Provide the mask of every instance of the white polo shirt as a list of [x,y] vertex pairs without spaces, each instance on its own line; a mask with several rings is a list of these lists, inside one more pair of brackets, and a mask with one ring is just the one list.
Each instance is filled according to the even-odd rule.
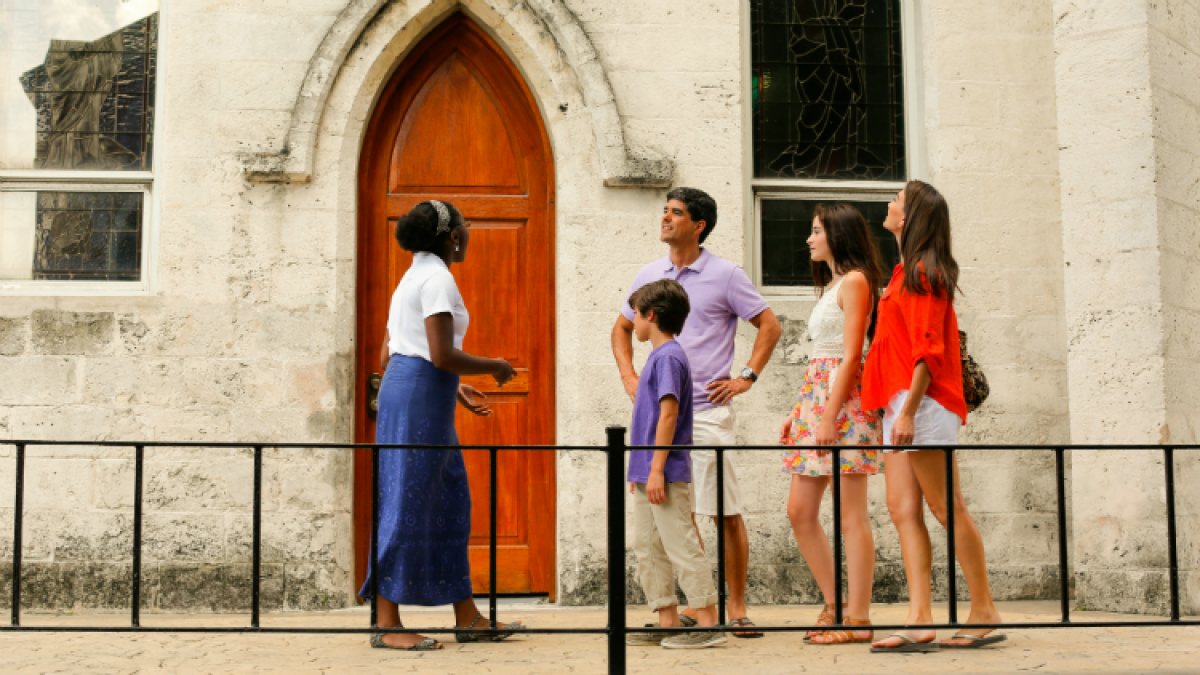
[[417,252],[414,256],[412,265],[401,280],[392,297],[387,325],[389,336],[389,353],[420,357],[432,362],[424,320],[433,315],[449,312],[453,316],[454,334],[454,348],[461,349],[469,323],[469,315],[455,281],[445,262],[435,254],[427,252]]

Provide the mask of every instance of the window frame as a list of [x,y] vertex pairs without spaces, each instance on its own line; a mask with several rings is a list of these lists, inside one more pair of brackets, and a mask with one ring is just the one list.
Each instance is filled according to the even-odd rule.
[[904,84],[905,156],[907,175],[906,181],[867,181],[855,180],[755,178],[754,173],[753,115],[752,102],[753,56],[751,49],[751,11],[749,2],[741,4],[741,32],[743,91],[743,158],[745,195],[744,242],[744,269],[767,300],[814,300],[818,298],[816,288],[811,286],[764,286],[762,278],[762,261],[761,203],[763,199],[817,199],[833,201],[889,201],[909,180],[925,178],[928,172],[925,128],[920,5],[919,0],[895,0],[900,3],[902,75]]
[[0,297],[45,296],[68,297],[119,297],[156,295],[158,288],[157,264],[162,207],[160,191],[155,189],[164,145],[162,133],[164,128],[166,93],[162,74],[166,63],[167,33],[164,28],[171,0],[158,0],[158,43],[156,48],[155,115],[152,131],[155,149],[151,171],[87,171],[28,169],[0,169],[0,192],[139,192],[143,193],[141,259],[141,278],[137,281],[17,280],[0,279]]

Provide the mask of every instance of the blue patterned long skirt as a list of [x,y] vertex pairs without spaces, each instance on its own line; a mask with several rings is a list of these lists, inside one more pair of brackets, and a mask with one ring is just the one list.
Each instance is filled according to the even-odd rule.
[[[471,505],[468,479],[461,450],[406,449],[401,447],[381,449],[379,472],[381,492],[378,537],[378,556],[372,556],[366,582],[358,595],[370,598],[372,575],[378,573],[378,595],[397,604],[428,606],[452,604],[472,597],[468,551],[471,523]],[[376,434],[377,443],[458,445],[454,417],[459,376],[438,369],[423,358],[392,355],[379,392]]]

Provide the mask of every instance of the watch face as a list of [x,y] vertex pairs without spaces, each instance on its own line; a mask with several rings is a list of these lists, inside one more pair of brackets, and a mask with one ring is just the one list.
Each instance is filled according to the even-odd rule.
[[742,370],[741,376],[746,379],[754,380],[756,379],[756,375],[752,369],[747,367]]

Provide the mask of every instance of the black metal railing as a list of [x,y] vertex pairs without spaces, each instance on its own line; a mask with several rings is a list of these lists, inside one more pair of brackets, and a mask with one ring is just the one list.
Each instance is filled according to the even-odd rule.
[[[379,452],[396,446],[377,444],[254,444],[236,443],[28,441],[0,441],[0,445],[15,446],[15,497],[12,562],[11,623],[0,631],[89,632],[251,633],[300,633],[319,634],[409,632],[437,635],[468,633],[481,634],[501,632],[499,628],[378,627],[376,574],[372,574],[370,626],[359,628],[321,627],[263,627],[261,623],[262,504],[263,448],[294,449],[372,450],[372,475],[371,552],[377,551],[379,520]],[[1054,452],[1057,502],[1057,524],[1061,617],[1059,621],[969,625],[973,628],[1021,629],[1174,626],[1198,626],[1200,621],[1180,619],[1174,467],[1174,450],[1199,450],[1200,445],[982,445],[946,446],[857,446],[851,449],[911,449],[945,452],[948,622],[926,626],[932,629],[962,628],[956,606],[954,495],[954,455],[960,449],[995,451],[1040,450]],[[26,452],[29,447],[64,446],[133,447],[135,457],[130,625],[113,627],[89,626],[25,626],[21,624],[21,591]],[[251,605],[249,626],[238,627],[150,627],[141,625],[143,490],[146,447],[213,449],[253,449],[253,471]],[[1066,450],[1130,450],[1162,453],[1165,474],[1169,599],[1168,620],[1130,620],[1110,622],[1078,622],[1071,619],[1067,533],[1065,454]],[[626,445],[624,427],[608,427],[605,446],[404,446],[416,449],[485,450],[489,455],[489,571],[488,614],[493,625],[497,620],[497,467],[499,450],[540,452],[577,451],[605,453],[606,465],[608,560],[608,626],[600,628],[523,628],[525,634],[594,634],[607,636],[609,673],[626,672],[627,599],[625,576],[625,452],[666,448]],[[717,536],[718,626],[707,628],[648,628],[639,630],[669,633],[685,631],[726,631],[725,545],[724,454],[731,448],[694,446],[694,450],[715,450],[717,469]],[[843,448],[829,446],[835,470],[832,474],[833,548],[835,559],[835,628],[845,627],[843,613],[840,452]],[[804,632],[832,627],[809,626],[758,626],[753,629],[762,632]],[[781,451],[780,445],[736,446],[737,451]],[[872,624],[872,630],[898,630],[906,628],[903,624]]]

